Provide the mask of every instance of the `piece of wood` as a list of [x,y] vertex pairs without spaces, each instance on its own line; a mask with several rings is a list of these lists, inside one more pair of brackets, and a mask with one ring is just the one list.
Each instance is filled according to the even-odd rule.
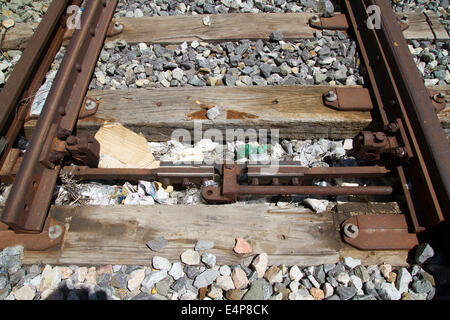
[[[282,31],[285,39],[313,38],[316,29],[310,27],[308,21],[315,14],[307,13],[264,13],[252,14],[237,13],[222,15],[209,15],[212,21],[210,26],[203,25],[203,19],[206,15],[173,16],[165,17],[123,18],[115,19],[124,25],[124,31],[115,37],[107,39],[111,41],[119,39],[125,40],[129,43],[137,43],[142,42],[167,44],[172,43],[191,42],[195,40],[202,41],[219,41],[249,39],[268,39],[271,33],[275,31]],[[410,26],[404,33],[405,39],[419,39],[430,40],[435,38],[424,14],[411,12],[408,16]],[[449,39],[443,33],[439,32],[436,38]],[[436,28],[438,28],[437,22],[442,25],[437,19]]]
[[[137,133],[142,132],[149,141],[169,141],[174,130],[183,128],[193,133],[194,123],[193,119],[200,118],[204,119],[204,109],[216,105],[220,106],[222,110],[221,116],[212,121],[208,120],[196,121],[202,125],[202,129],[217,129],[224,133],[228,129],[267,129],[269,134],[271,129],[279,129],[280,138],[295,138],[299,139],[324,138],[340,139],[353,137],[368,125],[372,119],[369,112],[342,112],[323,106],[322,94],[330,90],[330,86],[276,86],[230,87],[172,88],[112,90],[89,91],[88,96],[99,102],[99,107],[96,115],[78,121],[78,132],[95,133],[105,121],[118,122]],[[36,120],[30,120],[25,125],[26,137],[30,136],[36,124]]]
[[[406,251],[374,252],[359,252],[342,243],[335,227],[332,213],[317,214],[301,208],[285,209],[272,208],[268,205],[231,205],[213,206],[209,205],[187,206],[183,205],[171,206],[157,206],[65,207],[52,207],[50,216],[66,224],[67,231],[62,247],[43,252],[26,251],[23,264],[44,263],[62,265],[78,264],[89,265],[120,264],[151,265],[151,258],[156,255],[165,257],[172,261],[177,261],[183,251],[194,248],[196,242],[200,239],[214,241],[215,247],[208,251],[217,256],[217,265],[250,264],[255,255],[265,251],[269,257],[269,264],[301,265],[306,266],[336,262],[343,256],[351,252],[353,256],[361,257],[365,265],[387,262],[397,266],[406,265]],[[253,249],[252,254],[241,256],[233,252],[236,237],[242,237],[250,243]],[[153,252],[146,247],[145,243],[161,235],[169,241],[160,252]]]
[[439,21],[439,17],[432,11],[428,11],[426,14],[428,17],[431,23],[430,28],[434,33],[435,34],[435,38],[441,40],[447,40],[449,39],[449,35],[444,25]]
[[[308,20],[314,14],[308,13],[235,13],[231,14],[209,15],[212,21],[210,26],[205,26],[202,19],[205,15],[160,16],[133,18],[120,17],[115,20],[125,25],[124,31],[119,35],[112,38],[107,38],[107,41],[122,39],[131,44],[142,42],[168,44],[186,41],[191,42],[195,40],[215,42],[230,40],[253,39],[268,39],[270,34],[274,31],[282,31],[285,39],[313,38],[316,29],[309,27]],[[436,39],[445,40],[449,38],[445,28],[434,14],[428,14],[433,24],[432,29],[427,22],[424,13],[409,13],[408,15],[410,27],[404,33],[405,39],[417,39],[430,40],[435,39],[432,30],[436,33]],[[18,49],[23,49],[33,34],[37,24],[19,23],[8,31],[3,44],[3,50]],[[64,45],[69,43],[65,40]]]
[[[371,123],[372,119],[370,112],[338,111],[324,106],[322,102],[322,94],[333,88],[329,86],[276,86],[230,87],[195,87],[174,88],[111,90],[89,91],[87,96],[100,101],[97,115],[78,121],[78,132],[94,134],[105,121],[118,122],[137,133],[142,133],[150,141],[166,141],[171,139],[174,130],[181,129],[189,130],[193,139],[194,119],[205,119],[206,109],[216,105],[221,106],[222,114],[213,121],[209,120],[201,120],[202,130],[217,129],[224,133],[229,129],[267,129],[269,134],[271,129],[279,129],[280,138],[303,139],[311,139],[324,138],[335,139],[352,138]],[[448,104],[446,108],[437,115],[446,131],[450,127],[450,110]],[[30,137],[36,125],[36,120],[31,120],[25,123],[26,138]],[[450,86],[433,87],[433,89],[445,92],[450,98]]]
[[124,127],[119,123],[110,123],[103,125],[95,135],[95,139],[100,143],[100,160],[98,166],[100,168],[131,168],[154,169],[159,167],[159,161],[155,161],[155,159],[151,152],[146,139],[142,136]]
[[148,42],[151,43],[163,43],[167,44],[172,43],[191,42],[195,40],[202,41],[238,40],[245,39],[268,39],[271,33],[275,31],[282,31],[284,39],[289,39],[312,38],[314,34],[315,29],[309,27],[308,20],[314,14],[304,13],[260,13],[256,14],[246,13],[235,13],[231,14],[209,15],[211,19],[211,25],[207,26],[203,25],[203,18],[208,15],[191,15],[155,17],[145,17],[138,20],[135,18],[116,18],[116,21],[124,25],[124,30],[120,34],[107,40],[123,39],[130,43]]

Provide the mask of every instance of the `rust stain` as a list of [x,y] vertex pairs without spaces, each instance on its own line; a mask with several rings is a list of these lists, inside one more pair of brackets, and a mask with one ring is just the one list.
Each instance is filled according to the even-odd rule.
[[258,118],[258,116],[251,114],[243,112],[241,112],[233,110],[227,110],[227,119],[253,119]]
[[208,120],[208,118],[206,116],[207,109],[202,109],[204,110],[197,111],[192,113],[188,115],[188,118],[191,120]]
[[161,107],[162,106],[162,102],[157,102],[156,105],[157,107]]
[[107,119],[101,118],[98,117],[94,115],[83,119],[78,121],[89,122],[104,124],[102,123],[106,122],[116,122],[116,119],[112,118]]

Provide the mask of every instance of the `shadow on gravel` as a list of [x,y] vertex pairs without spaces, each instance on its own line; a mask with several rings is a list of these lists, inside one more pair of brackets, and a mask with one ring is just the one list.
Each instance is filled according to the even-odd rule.
[[44,300],[110,300],[110,299],[106,291],[99,289],[94,292],[90,292],[89,290],[84,288],[78,289],[69,289],[65,284],[57,289]]

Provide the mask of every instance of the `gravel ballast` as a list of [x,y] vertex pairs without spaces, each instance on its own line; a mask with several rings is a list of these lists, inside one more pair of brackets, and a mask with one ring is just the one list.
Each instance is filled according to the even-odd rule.
[[[253,262],[249,266],[241,265],[215,265],[216,256],[206,250],[198,251],[191,249],[181,253],[181,259],[190,264],[180,261],[171,261],[156,255],[149,262],[148,266],[130,265],[76,266],[22,265],[23,246],[7,248],[0,252],[0,300],[198,300],[377,300],[430,300],[436,296],[436,281],[423,265],[415,264],[407,268],[393,268],[388,264],[363,266],[360,260],[346,257],[338,263],[303,267],[299,266],[267,265],[267,255],[263,253],[254,256]],[[195,261],[190,258],[194,253],[198,256]],[[386,274],[379,270],[391,270]],[[439,294],[449,294],[444,291]],[[347,264],[345,259],[352,262]]]

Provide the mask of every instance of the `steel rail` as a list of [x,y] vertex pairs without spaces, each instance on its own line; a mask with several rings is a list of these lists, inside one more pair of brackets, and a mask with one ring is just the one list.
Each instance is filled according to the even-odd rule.
[[[66,54],[59,69],[30,142],[30,146],[24,157],[1,216],[1,220],[16,231],[38,233],[42,230],[44,225],[53,192],[60,169],[59,165],[52,166],[47,160],[52,150],[54,140],[59,133],[60,123],[75,123],[85,94],[101,49],[118,0],[88,1],[81,18],[81,29],[76,31],[68,46]],[[65,126],[64,135],[70,127]]]
[[[11,118],[11,115],[16,107],[19,99],[30,80],[34,72],[40,63],[42,55],[46,53],[46,49],[53,40],[54,32],[58,27],[61,22],[60,18],[65,11],[70,1],[68,0],[61,0],[59,1],[53,1],[43,18],[32,38],[28,43],[19,61],[15,66],[13,71],[5,86],[0,93],[0,131],[3,135],[5,128]],[[7,142],[11,144],[15,142],[13,140]]]

